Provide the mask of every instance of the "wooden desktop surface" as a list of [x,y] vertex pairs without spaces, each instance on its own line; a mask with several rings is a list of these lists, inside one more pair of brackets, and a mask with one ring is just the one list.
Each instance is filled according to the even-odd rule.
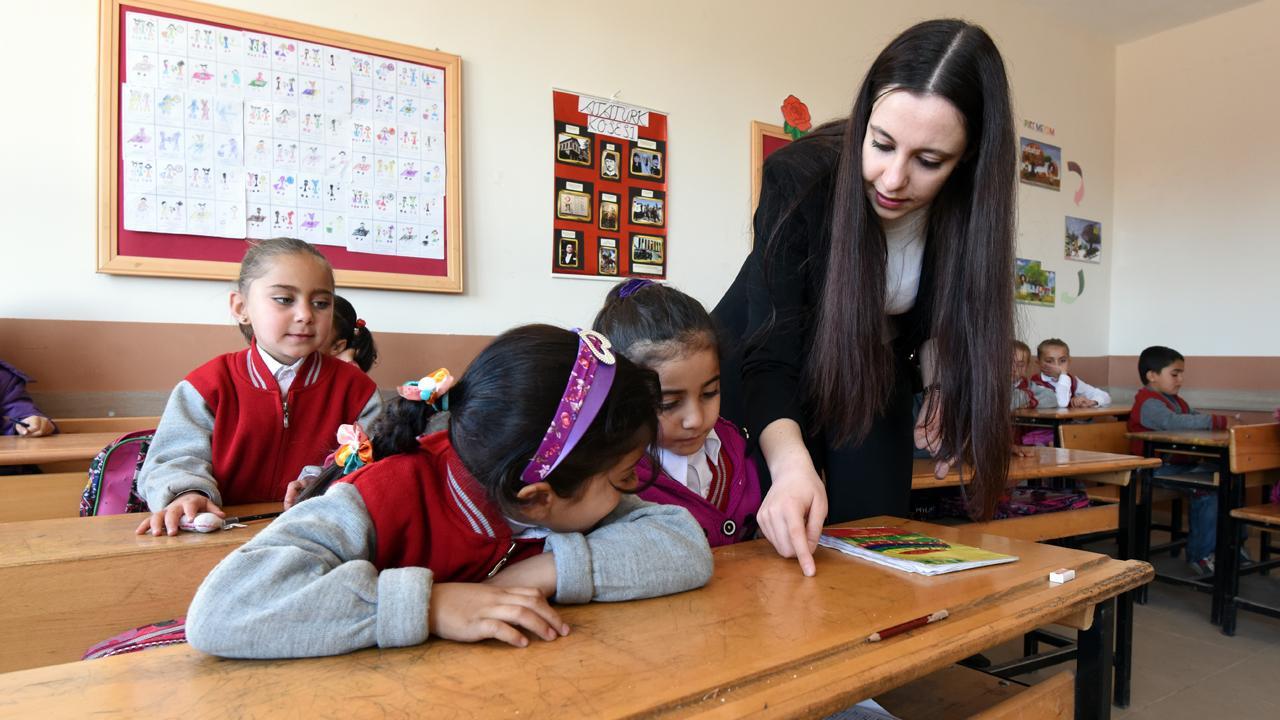
[[1084,419],[1109,416],[1126,418],[1131,412],[1131,408],[1112,406],[1103,406],[1101,407],[1062,408],[1026,408],[1013,411],[1014,418],[1058,420]]
[[100,432],[64,433],[32,438],[19,436],[0,436],[0,465],[38,464],[72,460],[90,460],[107,445],[116,440],[122,433],[113,430]]
[[1209,448],[1225,448],[1229,446],[1231,436],[1227,430],[1178,430],[1176,431],[1151,431],[1126,433],[1127,438],[1157,442],[1180,443]]
[[[1032,454],[1026,457],[1010,455],[1009,482],[1014,483],[1026,480],[1068,476],[1075,477],[1088,476],[1087,479],[1108,484],[1127,484],[1130,470],[1146,467],[1158,467],[1161,463],[1159,459],[1099,452],[1046,447],[1028,447]],[[945,479],[939,480],[934,475],[935,460],[918,459],[913,461],[912,489],[921,489],[959,485],[961,475],[954,467]],[[966,469],[966,479],[970,471]]]
[[[1088,628],[1094,604],[1149,582],[1153,570],[1145,563],[882,516],[855,525],[895,525],[1021,557],[1018,562],[929,578],[896,571],[824,549],[817,551],[817,577],[806,578],[763,539],[716,549],[716,573],[707,587],[678,595],[635,602],[561,607],[562,616],[573,628],[568,637],[518,650],[495,642],[465,644],[431,640],[420,646],[305,660],[237,661],[212,658],[185,646],[0,675],[0,717],[79,717],[90,711],[99,718],[305,715],[339,708],[349,717],[552,717],[695,716],[736,718],[759,712],[774,717],[820,717],[1055,621]],[[946,607],[950,618],[879,643],[865,642],[871,633]],[[1075,581],[1051,586],[1046,575],[1061,566],[1076,569]]]

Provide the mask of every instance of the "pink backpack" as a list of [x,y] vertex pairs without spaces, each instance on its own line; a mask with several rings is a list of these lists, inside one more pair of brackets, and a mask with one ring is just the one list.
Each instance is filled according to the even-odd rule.
[[137,493],[136,480],[142,467],[155,429],[130,432],[122,436],[105,447],[91,462],[88,475],[88,481],[82,495],[79,514],[83,516],[109,515],[142,512],[148,509],[146,501]]

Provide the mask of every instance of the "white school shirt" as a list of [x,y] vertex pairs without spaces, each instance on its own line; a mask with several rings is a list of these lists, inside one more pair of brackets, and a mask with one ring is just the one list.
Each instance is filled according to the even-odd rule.
[[658,455],[663,469],[668,475],[705,499],[709,494],[713,473],[708,458],[719,459],[721,443],[713,427],[708,435],[701,450],[689,456],[681,455],[668,450],[659,448]]
[[[1041,378],[1055,387],[1059,407],[1068,408],[1071,398],[1071,375],[1064,373],[1056,381],[1051,377],[1042,373]],[[1110,395],[1105,391],[1088,384],[1076,375],[1076,394],[1097,402],[1099,406],[1108,406],[1112,403]]]
[[928,220],[928,209],[927,205],[897,219],[883,222],[887,246],[885,312],[889,315],[898,315],[909,311],[914,305],[918,293],[924,253]]
[[289,389],[296,376],[299,369],[306,357],[300,358],[290,365],[285,365],[276,360],[259,345],[257,349],[262,359],[278,383],[280,394],[282,398],[286,397]]

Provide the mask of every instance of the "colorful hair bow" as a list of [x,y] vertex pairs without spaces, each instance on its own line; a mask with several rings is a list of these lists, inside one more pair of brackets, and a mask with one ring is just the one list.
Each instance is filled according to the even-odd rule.
[[537,451],[520,476],[523,483],[530,484],[542,481],[567,457],[586,432],[607,398],[613,381],[616,367],[616,357],[611,349],[612,345],[606,337],[595,331],[575,329],[579,337],[578,352],[560,402]]
[[355,326],[358,328],[362,328],[366,327],[366,323],[364,319],[358,318],[355,322]]
[[[421,401],[426,402],[439,410],[447,410],[448,406],[446,394],[454,384],[455,379],[446,368],[440,368],[417,381],[410,381],[396,388],[399,396],[412,401]],[[443,399],[442,404],[436,404]]]
[[337,432],[337,440],[340,446],[335,452],[333,456],[335,464],[342,466],[344,475],[348,474],[368,463],[373,462],[373,454],[371,445],[368,437],[358,424],[345,424],[340,426]]

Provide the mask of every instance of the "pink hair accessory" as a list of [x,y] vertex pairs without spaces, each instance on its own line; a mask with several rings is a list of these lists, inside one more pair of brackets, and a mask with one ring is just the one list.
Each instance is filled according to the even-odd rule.
[[562,397],[544,437],[532,459],[521,473],[521,480],[526,484],[541,482],[567,457],[586,432],[597,415],[607,397],[615,375],[616,357],[611,349],[612,345],[606,337],[595,331],[574,329],[580,338],[578,352]]
[[[440,368],[417,381],[410,381],[396,388],[399,396],[412,401],[423,401],[434,406],[449,390],[455,384],[455,379],[446,368]],[[447,398],[445,405],[438,409],[447,409]]]
[[339,427],[336,438],[340,446],[333,455],[334,463],[343,466],[345,475],[373,461],[373,454],[369,438],[358,424],[344,424]]

